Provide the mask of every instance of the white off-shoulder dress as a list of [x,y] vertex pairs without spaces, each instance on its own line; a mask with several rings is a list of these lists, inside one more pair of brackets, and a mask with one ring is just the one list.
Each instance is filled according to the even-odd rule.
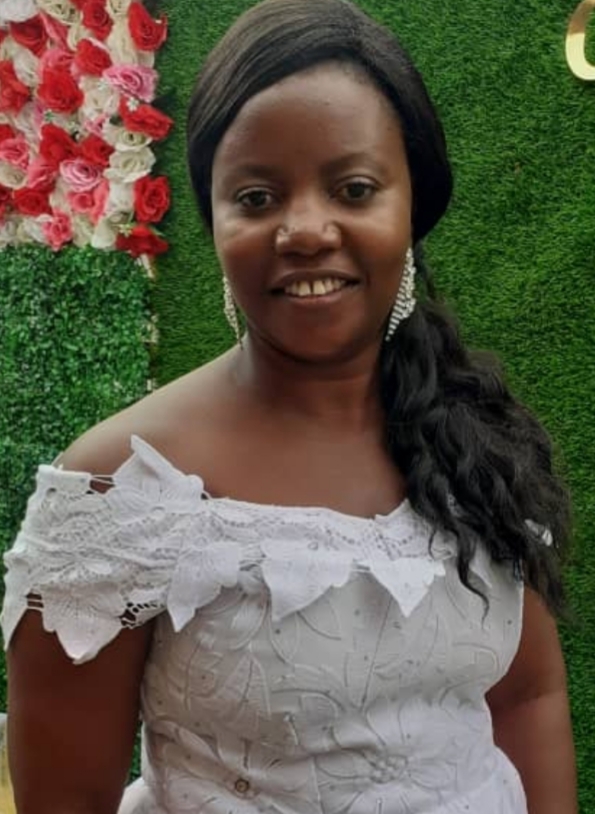
[[119,814],[519,814],[527,814],[525,797],[517,770],[495,744],[485,693],[506,673],[519,644],[523,588],[506,567],[494,565],[480,549],[472,570],[489,601],[489,609],[458,581],[454,540],[419,516],[407,500],[391,514],[365,519],[322,508],[290,508],[209,497],[200,478],[180,472],[146,442],[133,435],[131,456],[110,479],[109,490],[93,489],[96,476],[41,465],[22,528],[11,551],[5,555],[7,573],[2,625],[6,645],[28,605],[39,608],[47,631],[55,631],[67,654],[79,665],[93,658],[124,628],[158,617],[142,690],[143,748],[142,778],[125,791]]

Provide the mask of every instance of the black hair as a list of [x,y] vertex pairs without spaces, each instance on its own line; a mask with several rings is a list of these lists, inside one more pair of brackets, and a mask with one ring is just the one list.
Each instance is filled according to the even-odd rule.
[[439,220],[447,207],[452,190],[452,176],[447,157],[443,129],[431,103],[420,75],[405,52],[396,42],[394,36],[346,0],[265,0],[241,16],[212,51],[202,69],[189,106],[187,133],[188,160],[192,184],[201,213],[209,229],[212,225],[211,196],[211,173],[215,152],[222,137],[246,101],[261,91],[293,74],[324,62],[342,62],[360,67],[389,99],[401,121],[412,182],[414,207],[412,221],[414,242],[421,240]]
[[[537,591],[553,611],[563,610],[563,588],[560,574],[561,554],[569,537],[570,511],[568,495],[553,470],[551,442],[536,418],[510,394],[495,361],[465,348],[452,315],[439,303],[420,243],[447,210],[453,184],[443,129],[420,75],[396,37],[347,0],[264,0],[241,16],[212,51],[202,69],[189,106],[187,137],[189,170],[199,209],[208,228],[212,230],[211,171],[218,144],[244,104],[254,95],[293,74],[326,62],[339,62],[362,71],[390,101],[401,124],[412,183],[413,198],[412,229],[418,275],[426,293],[410,317],[403,321],[390,342],[384,343],[379,362],[381,397],[386,417],[386,442],[393,460],[406,479],[409,500],[417,512],[456,536],[458,547],[458,573],[464,585],[480,594],[469,568],[480,538],[495,561],[509,563],[518,577]],[[551,535],[552,545],[544,545],[544,534]]]

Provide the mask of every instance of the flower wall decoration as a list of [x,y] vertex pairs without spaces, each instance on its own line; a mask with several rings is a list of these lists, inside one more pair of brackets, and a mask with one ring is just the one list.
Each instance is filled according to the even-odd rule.
[[170,206],[170,191],[167,177],[151,175],[156,160],[151,145],[167,136],[174,122],[153,105],[159,76],[154,68],[155,54],[167,37],[167,18],[154,19],[139,0],[0,0],[0,248],[36,241],[57,250],[70,243],[105,250],[124,250],[136,257],[158,255],[169,247],[155,227]]

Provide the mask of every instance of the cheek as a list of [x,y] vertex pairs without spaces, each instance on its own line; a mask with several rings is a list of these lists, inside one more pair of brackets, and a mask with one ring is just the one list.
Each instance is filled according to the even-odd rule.
[[361,249],[361,262],[365,265],[369,264],[371,268],[375,266],[380,269],[399,269],[403,264],[407,250],[411,244],[411,225],[407,214],[400,217],[379,215],[371,220],[366,229],[360,231],[360,238],[358,242]]
[[266,257],[267,239],[265,232],[255,224],[245,223],[240,224],[235,220],[226,220],[214,223],[214,240],[216,252],[223,271],[233,278],[239,273],[254,265],[262,265]]

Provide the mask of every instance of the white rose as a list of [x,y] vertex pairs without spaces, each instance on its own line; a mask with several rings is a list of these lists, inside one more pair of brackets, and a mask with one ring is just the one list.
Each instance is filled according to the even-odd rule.
[[105,212],[106,216],[112,219],[118,219],[117,216],[125,214],[127,216],[134,211],[134,187],[133,183],[122,183],[114,182],[110,184],[109,194]]
[[5,162],[0,162],[0,184],[11,189],[19,189],[25,186],[26,180],[26,172],[12,165]]
[[5,60],[12,61],[16,53],[21,48],[11,37],[7,37],[0,45],[0,60],[7,61]]
[[108,121],[104,124],[103,131],[103,136],[106,141],[120,151],[135,151],[150,144],[153,139],[145,134],[137,132],[130,131],[123,127],[115,125]]
[[107,219],[103,219],[98,222],[93,231],[91,238],[91,246],[96,249],[107,250],[115,248],[116,240],[119,233],[119,228],[117,224]]
[[109,49],[113,64],[133,64],[153,67],[155,59],[155,52],[143,52],[138,50],[132,39],[129,29],[128,21],[125,17],[116,19],[109,35],[106,41],[106,45]]
[[[63,24],[70,25],[75,22],[79,13],[75,6],[67,0],[37,0],[37,5],[39,10],[43,11]],[[20,0],[15,1],[20,3]],[[33,14],[37,13],[34,10]]]
[[34,0],[0,0],[0,26],[5,23],[12,22],[22,22],[34,16],[37,12],[37,5]]
[[79,248],[91,244],[94,231],[94,226],[85,215],[74,215],[71,221],[73,233],[73,244]]
[[41,216],[36,218],[28,216],[24,216],[18,226],[17,233],[17,241],[20,243],[28,243],[32,242],[43,243],[47,243],[42,227],[43,223],[47,220],[48,216]]
[[21,134],[24,135],[30,146],[35,147],[39,144],[40,136],[40,128],[41,124],[39,120],[39,112],[34,102],[30,102],[25,105],[14,118],[14,125]]
[[84,77],[81,83],[81,88],[84,94],[84,100],[80,110],[81,119],[93,119],[106,114],[110,116],[117,112],[120,97],[118,92],[105,83],[91,77]]
[[81,21],[76,21],[69,28],[67,36],[67,42],[68,46],[72,51],[76,51],[77,46],[81,40],[93,38],[93,34],[83,25]]
[[106,43],[114,64],[138,64],[138,51],[132,39],[130,32],[127,18],[115,20],[114,24],[107,38]]
[[18,225],[21,218],[16,216],[7,218],[4,221],[0,222],[0,249],[4,249],[8,246],[17,244],[17,239]]
[[68,189],[61,177],[58,177],[54,188],[50,194],[49,199],[50,204],[53,209],[70,212],[70,205],[67,198],[67,193]]
[[115,20],[118,18],[127,17],[128,10],[131,4],[132,0],[107,0],[106,9],[111,18]]
[[144,147],[136,151],[123,152],[117,151],[110,156],[110,167],[104,172],[104,176],[111,181],[123,183],[132,183],[148,174],[155,163],[156,159],[152,151],[148,147]]
[[32,52],[25,48],[18,48],[13,58],[13,66],[16,74],[19,80],[29,88],[37,87],[39,81],[38,76],[38,72],[39,60]]

